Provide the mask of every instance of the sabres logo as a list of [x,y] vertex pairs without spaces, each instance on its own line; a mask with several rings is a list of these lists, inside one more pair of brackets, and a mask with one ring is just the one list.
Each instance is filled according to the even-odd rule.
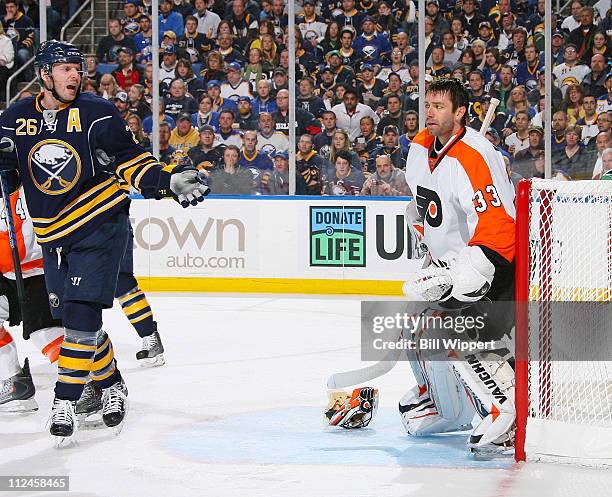
[[53,139],[41,141],[33,147],[28,156],[28,163],[31,177],[35,186],[44,193],[50,195],[60,195],[70,190],[77,182],[81,173],[81,160],[75,149],[64,141]]

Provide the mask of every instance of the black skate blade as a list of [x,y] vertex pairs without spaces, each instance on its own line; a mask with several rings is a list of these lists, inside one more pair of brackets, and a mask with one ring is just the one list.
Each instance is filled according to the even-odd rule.
[[39,407],[34,397],[30,397],[29,399],[11,401],[7,403],[0,406],[0,413],[5,414],[16,414],[31,413],[37,411]]
[[90,413],[76,414],[78,427],[81,430],[91,430],[103,427],[104,423],[102,419],[101,410]]
[[514,456],[515,451],[514,447],[508,447],[492,445],[480,447],[469,447],[470,452],[475,460],[482,461],[488,461],[496,459],[506,459]]

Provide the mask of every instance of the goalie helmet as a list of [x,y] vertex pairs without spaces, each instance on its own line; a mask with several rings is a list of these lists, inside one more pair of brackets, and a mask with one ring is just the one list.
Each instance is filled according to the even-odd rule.
[[361,387],[353,390],[352,395],[344,391],[332,391],[329,395],[329,399],[325,414],[327,421],[330,426],[340,426],[347,429],[357,429],[365,427],[371,422],[377,410],[378,404],[378,390],[371,387]]

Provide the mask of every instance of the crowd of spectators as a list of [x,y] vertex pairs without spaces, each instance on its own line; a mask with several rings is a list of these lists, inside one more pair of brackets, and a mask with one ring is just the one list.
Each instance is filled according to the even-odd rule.
[[[410,144],[419,129],[418,71],[425,70],[425,85],[437,78],[454,77],[463,81],[470,95],[469,126],[479,129],[492,97],[501,101],[486,136],[504,155],[511,179],[544,176],[544,0],[426,0],[425,47],[418,47],[416,3],[410,0],[298,0],[296,4],[296,121],[289,122],[287,9],[284,0],[160,0],[159,39],[152,41],[150,0],[127,0],[108,22],[108,35],[100,40],[96,54],[88,55],[86,89],[114,101],[142,146],[151,147],[152,50],[160,50],[160,154],[164,162],[191,162],[208,175],[213,194],[283,194],[288,192],[288,135],[291,124],[297,128],[297,193],[315,195],[410,195],[403,173]],[[601,0],[590,6],[575,0],[566,16],[553,12],[552,53],[552,165],[556,179],[596,179],[606,172],[602,152],[612,146],[612,37],[612,16],[608,0]],[[425,50],[426,68],[418,67],[418,49]],[[0,36],[0,79],[5,67]]]

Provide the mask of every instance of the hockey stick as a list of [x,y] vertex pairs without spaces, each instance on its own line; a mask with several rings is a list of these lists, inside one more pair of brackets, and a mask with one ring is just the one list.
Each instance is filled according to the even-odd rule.
[[[370,366],[364,368],[332,374],[327,381],[327,388],[332,389],[343,388],[372,380],[381,376],[392,370],[398,361],[402,350],[399,348],[390,350],[384,359]],[[395,341],[400,340],[404,333],[400,332]]]
[[492,97],[490,101],[490,104],[482,124],[480,130],[480,134],[484,136],[489,128],[494,118],[496,108],[500,104],[500,100]]
[[[14,219],[11,205],[8,181],[6,171],[0,171],[0,188],[2,197],[5,207],[6,222],[8,231],[9,243],[11,250],[19,304],[25,304],[25,293],[23,277],[21,270],[20,259],[18,251],[18,246],[14,223]],[[11,153],[14,149],[14,144],[9,138],[3,138],[0,144],[0,153]]]

